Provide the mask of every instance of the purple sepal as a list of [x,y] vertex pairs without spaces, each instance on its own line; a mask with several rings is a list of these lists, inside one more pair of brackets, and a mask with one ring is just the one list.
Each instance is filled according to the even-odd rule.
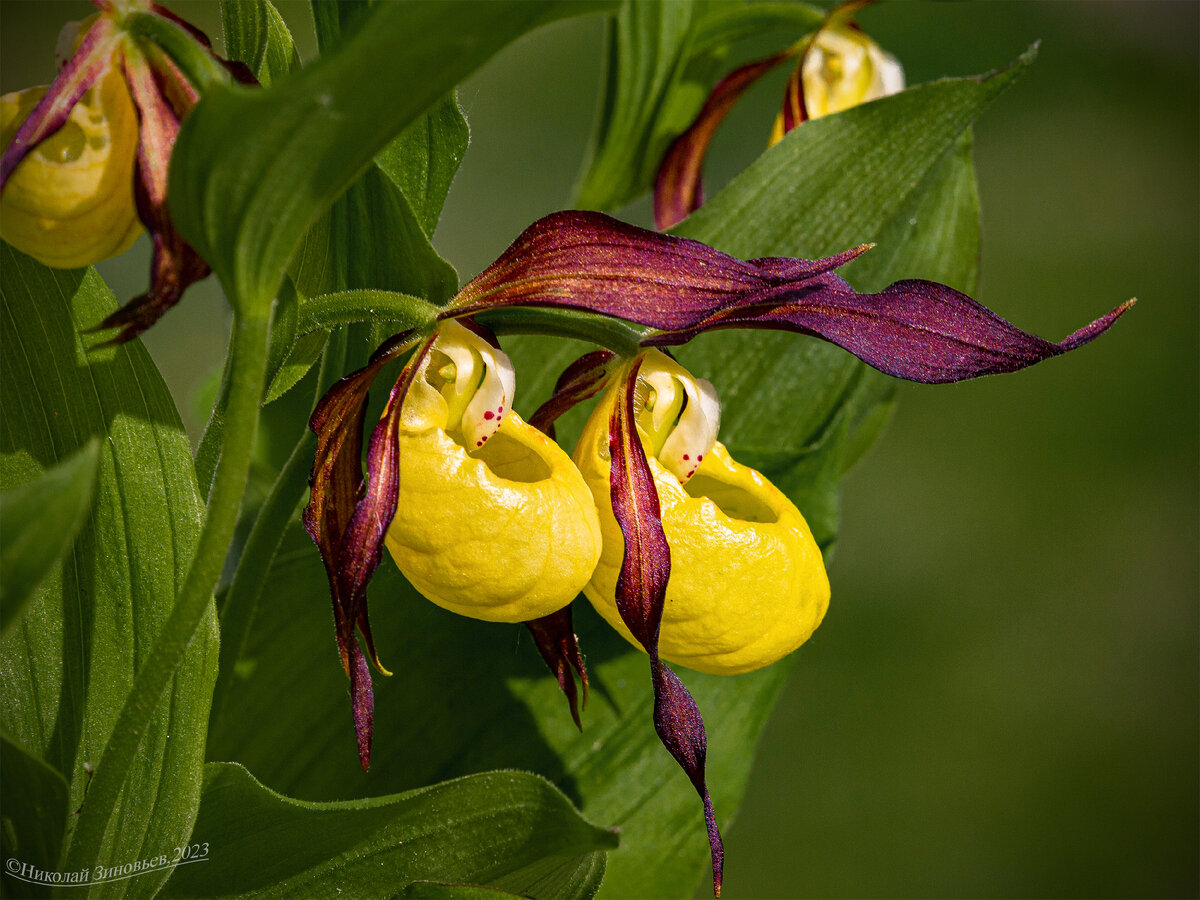
[[603,388],[607,381],[615,356],[612,351],[601,349],[586,354],[571,364],[558,378],[552,396],[536,410],[529,420],[530,424],[554,440],[556,436],[554,424],[558,418],[579,403],[593,396]]
[[[176,110],[165,96],[157,74],[141,54],[127,54],[124,65],[126,78],[139,118],[139,136],[135,192],[139,218],[152,236],[153,246],[150,290],[130,301],[91,330],[100,331],[119,329],[117,335],[106,343],[119,344],[137,337],[179,301],[186,287],[210,274],[210,268],[175,229],[167,208],[167,181],[169,160],[180,125]],[[171,74],[168,69],[162,76],[169,79]]]
[[806,285],[866,249],[861,247],[828,259],[812,261],[769,259],[759,263],[742,261],[697,241],[648,231],[596,212],[568,211],[548,215],[526,229],[496,262],[465,286],[448,306],[455,316],[507,306],[545,306],[576,309],[616,317],[671,332],[690,330],[722,309],[767,301]]
[[76,51],[62,68],[42,98],[19,127],[0,159],[0,190],[2,190],[13,170],[35,146],[55,133],[66,123],[73,108],[83,95],[112,64],[113,42],[116,36],[116,26],[112,20],[102,17],[93,24]]
[[[580,707],[586,707],[588,696],[588,681],[586,669],[573,627],[571,607],[569,605],[544,617],[525,622],[545,663],[554,675],[568,702],[571,716],[578,729],[582,731]],[[575,679],[577,675],[583,687],[582,705],[580,703]]]
[[1079,347],[1103,333],[1134,303],[1130,300],[1057,344],[1020,330],[968,296],[938,283],[920,280],[899,281],[876,294],[858,294],[832,273],[820,277],[825,283],[764,302],[722,310],[686,333],[656,336],[651,343],[670,344],[683,342],[701,331],[727,327],[780,329],[816,336],[842,347],[873,367],[892,376],[922,383],[948,383],[984,375],[1012,372]]
[[[349,652],[350,689],[353,721],[360,764],[364,772],[369,771],[373,734],[373,688],[369,667],[365,657],[351,633],[343,649]],[[342,637],[339,632],[339,644],[342,645]]]

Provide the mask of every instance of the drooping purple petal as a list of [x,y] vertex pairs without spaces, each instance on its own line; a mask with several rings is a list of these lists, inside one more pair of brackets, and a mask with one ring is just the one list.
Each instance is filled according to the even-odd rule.
[[588,696],[588,678],[578,641],[573,629],[571,607],[569,605],[557,611],[541,618],[525,622],[544,661],[556,678],[561,689],[567,699],[571,715],[577,727],[582,732],[578,694],[575,677],[579,677],[583,690],[582,706],[586,707]]
[[135,193],[139,217],[152,237],[151,290],[129,302],[96,326],[92,331],[119,330],[109,343],[122,343],[137,337],[179,301],[186,287],[210,274],[210,268],[175,229],[167,208],[167,181],[169,160],[179,128],[179,117],[161,89],[159,80],[145,57],[139,53],[128,53],[125,59],[125,75],[139,118],[139,138]]
[[637,375],[641,362],[640,357],[630,368],[624,388],[624,397],[614,404],[609,426],[610,474],[610,490],[613,513],[625,541],[623,561],[616,585],[616,604],[623,621],[651,656],[656,657],[664,599],[670,572],[670,550],[663,530],[659,500],[651,471],[634,420],[634,403]]
[[351,686],[352,714],[360,763],[364,773],[369,769],[373,735],[373,686],[368,664],[365,657],[354,638],[352,629],[348,640],[345,640],[340,629],[338,633],[339,646],[349,654],[349,666]]
[[705,780],[706,737],[702,718],[693,698],[675,674],[658,657],[658,639],[670,570],[670,551],[663,528],[657,491],[634,420],[634,401],[640,357],[629,369],[623,391],[610,416],[609,445],[611,461],[610,493],[614,516],[623,534],[625,549],[614,598],[623,621],[649,654],[655,699],[654,726],[661,741],[688,776],[703,801],[711,854],[714,894],[720,897],[723,869],[723,847]]
[[417,336],[411,331],[393,337],[365,368],[342,379],[322,398],[308,423],[318,437],[313,470],[310,480],[310,500],[303,513],[303,524],[320,551],[329,582],[335,622],[335,633],[343,666],[351,682],[351,693],[360,760],[365,770],[369,766],[372,692],[369,670],[355,637],[356,625],[365,639],[371,659],[380,667],[370,632],[362,571],[348,573],[341,568],[344,550],[351,536],[355,516],[367,493],[361,461],[363,425],[370,386],[384,365],[412,346]]
[[62,68],[42,98],[19,127],[0,159],[0,190],[2,190],[13,170],[35,146],[58,131],[67,121],[71,111],[82,96],[113,63],[113,54],[118,36],[115,21],[102,16],[91,27],[75,53]]
[[563,414],[579,403],[597,394],[606,384],[615,356],[610,350],[601,349],[585,354],[566,368],[557,381],[552,396],[536,410],[529,420],[529,424],[541,431],[552,439],[556,438],[554,422]]
[[718,127],[743,93],[763,75],[789,56],[787,51],[741,66],[721,80],[712,91],[692,124],[672,142],[659,167],[654,187],[654,205],[656,228],[666,230],[685,218],[703,204],[701,173],[707,150]]
[[877,294],[857,294],[835,275],[822,276],[823,284],[768,301],[721,310],[686,334],[655,336],[653,343],[677,344],[706,329],[733,327],[782,329],[820,337],[846,349],[871,366],[887,374],[922,383],[948,383],[989,374],[1012,372],[1079,347],[1105,332],[1133,303],[1128,301],[1057,344],[1020,330],[966,295],[938,283],[920,280],[898,281]]
[[655,697],[654,712],[655,730],[663,744],[688,776],[703,802],[706,825],[710,846],[714,895],[720,898],[723,876],[723,844],[716,820],[711,797],[706,785],[705,770],[707,744],[704,723],[695,701],[674,672],[656,657],[651,657],[651,670]]
[[[448,313],[457,316],[507,306],[545,306],[585,310],[671,331],[686,330],[726,307],[767,300],[779,292],[797,288],[796,277],[775,259],[760,265],[742,261],[696,241],[641,229],[596,212],[570,211],[551,214],[528,227],[500,258],[461,290],[448,307]],[[830,259],[797,263],[805,281],[847,260],[844,254]]]

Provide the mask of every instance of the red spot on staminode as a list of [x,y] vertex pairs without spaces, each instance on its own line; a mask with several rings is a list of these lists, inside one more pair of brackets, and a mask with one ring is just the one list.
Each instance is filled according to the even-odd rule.
[[504,409],[504,405],[502,405],[498,407],[498,413],[503,413]]
[[699,454],[697,457],[697,462],[699,462],[703,460],[703,454]]
[[682,460],[688,461],[690,458],[688,454],[684,454],[682,458],[684,459]]
[[477,447],[479,447],[483,445],[483,440],[478,440],[477,443]]
[[491,411],[489,410],[484,412],[484,419],[489,420],[493,419],[496,415]]

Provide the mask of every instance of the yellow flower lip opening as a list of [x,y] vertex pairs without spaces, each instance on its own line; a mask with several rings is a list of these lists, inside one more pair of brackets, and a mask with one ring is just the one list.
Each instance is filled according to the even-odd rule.
[[[663,528],[672,555],[658,647],[663,660],[712,674],[738,674],[766,667],[799,647],[818,626],[828,606],[830,591],[821,554],[802,515],[791,502],[761,474],[735,461],[721,443],[715,442],[685,484],[655,456],[639,416],[639,431],[658,494]],[[574,455],[599,509],[605,547],[585,593],[598,612],[633,645],[640,646],[622,620],[614,598],[624,553],[624,540],[611,508],[607,423],[622,386],[605,393],[584,429]],[[655,371],[682,371],[676,364],[654,351],[641,367],[652,379]]]
[[[512,412],[507,357],[462,326],[447,322],[405,399],[400,424],[400,489],[397,510],[386,535],[386,546],[407,579],[429,600],[451,611],[487,621],[520,622],[540,618],[570,604],[588,580],[600,555],[601,535],[595,504],[578,470],[558,445]],[[455,390],[460,380],[468,386],[462,394]],[[484,369],[463,374],[465,365]]]
[[[16,168],[0,195],[0,237],[47,265],[63,269],[87,266],[127,251],[142,231],[136,208],[133,185],[138,136],[138,116],[118,67],[114,67],[86,93],[71,111],[69,119],[58,132],[37,146]],[[0,96],[0,134],[5,147],[46,90],[43,86]]]

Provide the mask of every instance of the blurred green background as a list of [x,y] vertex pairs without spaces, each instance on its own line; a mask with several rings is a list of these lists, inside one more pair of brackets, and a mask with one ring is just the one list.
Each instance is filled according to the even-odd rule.
[[[992,70],[1042,40],[1034,68],[986,114],[977,130],[976,155],[984,212],[981,301],[1028,330],[1057,339],[1133,295],[1141,302],[1109,335],[1077,353],[1010,376],[942,387],[902,386],[898,413],[879,445],[845,481],[842,533],[831,572],[834,601],[823,626],[804,648],[769,726],[742,810],[727,831],[726,897],[867,896],[1196,896],[1200,891],[1200,440],[1200,147],[1200,5],[1193,3],[883,3],[859,17],[866,29],[904,62],[911,83]],[[546,28],[505,51],[460,90],[473,141],[447,205],[436,243],[465,280],[489,262],[535,217],[569,204],[595,114],[603,28],[596,17]],[[145,337],[196,435],[202,422],[187,398],[223,354],[229,314],[210,279]],[[90,11],[84,2],[0,2],[0,90],[49,81],[58,25]],[[761,151],[786,73],[752,90],[719,133],[707,170],[712,191]],[[133,253],[100,268],[120,298],[144,291],[149,251],[144,240]],[[215,2],[168,4],[217,35]],[[646,225],[650,206],[643,200],[622,214]],[[301,5],[280,3],[295,28],[305,21]],[[738,48],[745,59],[773,46],[766,42]]]

